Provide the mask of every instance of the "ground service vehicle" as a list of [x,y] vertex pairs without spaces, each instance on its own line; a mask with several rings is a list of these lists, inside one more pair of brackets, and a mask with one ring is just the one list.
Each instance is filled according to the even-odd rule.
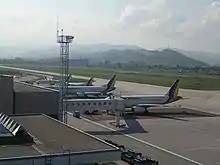
[[131,165],[158,165],[159,163],[159,162],[143,155],[143,154],[139,152],[135,152],[131,150],[127,149],[126,149],[124,145],[119,145],[116,143],[109,140],[104,140],[107,142],[117,147],[121,150],[121,160],[125,161],[126,162]]

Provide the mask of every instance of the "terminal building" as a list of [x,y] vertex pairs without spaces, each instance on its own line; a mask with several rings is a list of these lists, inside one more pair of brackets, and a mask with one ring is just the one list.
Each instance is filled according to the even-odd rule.
[[103,162],[116,161],[120,160],[121,152],[118,148],[96,137],[85,132],[63,123],[57,120],[59,109],[59,92],[57,91],[43,88],[25,83],[17,82],[13,82],[13,77],[7,76],[0,76],[0,134],[0,165],[43,165],[41,164],[50,165],[70,165],[99,162]]
[[9,76],[0,76],[0,106],[1,112],[2,112],[9,115],[11,114],[42,113],[50,116],[56,118],[58,117],[59,105],[59,92],[57,91],[52,90],[38,87],[33,85],[21,82],[15,82],[13,81],[13,77]]
[[99,162],[114,161],[120,160],[120,149],[102,140],[75,128],[65,124],[53,118],[43,114],[27,115],[16,115],[8,116],[1,112],[0,117],[1,130],[0,135],[0,165],[44,165],[61,165],[59,164],[67,165],[71,165],[89,163]]

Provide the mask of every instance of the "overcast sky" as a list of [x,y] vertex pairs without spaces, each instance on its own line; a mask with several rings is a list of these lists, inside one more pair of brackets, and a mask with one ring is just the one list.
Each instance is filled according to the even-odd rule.
[[19,46],[27,44],[37,47],[41,45],[51,45],[55,44],[56,24],[57,15],[59,15],[60,27],[63,27],[66,33],[75,35],[74,42],[86,44],[95,43],[104,43],[121,44],[138,45],[148,49],[164,48],[168,46],[178,48],[192,50],[204,50],[212,52],[220,52],[220,0],[36,0],[2,0],[0,7],[1,32],[0,42],[0,46],[10,45],[15,45]]

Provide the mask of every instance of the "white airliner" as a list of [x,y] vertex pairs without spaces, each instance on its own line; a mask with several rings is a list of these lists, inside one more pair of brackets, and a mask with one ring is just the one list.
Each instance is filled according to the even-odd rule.
[[[182,99],[184,98],[180,96],[178,96],[179,88],[179,79],[177,79],[172,85],[169,90],[165,95],[141,95],[119,96],[123,99],[124,99],[125,108],[131,108],[133,112],[134,111],[140,108],[143,109],[144,107],[146,113],[147,111],[148,113],[148,108],[153,107],[158,107],[162,105],[168,104]],[[112,97],[111,95],[110,97]]]
[[93,77],[92,77],[86,82],[81,82],[77,83],[69,82],[68,85],[71,86],[93,86],[92,82],[93,84]]
[[[95,96],[104,95],[116,89],[115,84],[116,79],[116,75],[114,75],[108,82],[108,83],[101,86],[68,86],[68,92],[67,90],[68,95],[80,97],[84,97]],[[49,88],[58,89],[59,89],[59,86],[52,86]]]
[[39,80],[35,82],[39,85],[54,85],[59,83],[59,80],[47,79],[43,80]]

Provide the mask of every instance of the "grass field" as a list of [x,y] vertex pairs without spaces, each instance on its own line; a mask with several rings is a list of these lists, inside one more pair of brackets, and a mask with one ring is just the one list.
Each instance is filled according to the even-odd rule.
[[[76,68],[68,70],[70,73],[75,75],[93,77],[108,79],[114,74],[118,75],[117,76],[117,80],[121,80],[130,82],[134,82],[138,83],[155,85],[166,86],[170,86],[174,80],[178,77],[180,78],[181,82],[181,88],[187,89],[204,90],[220,90],[220,76],[215,75],[211,75],[199,74],[193,73],[181,74],[177,72],[156,72],[142,71],[138,72],[130,71],[117,70],[113,69],[85,68],[86,69],[80,68]],[[27,66],[18,66],[12,65],[15,67],[25,68],[29,69],[33,69],[52,72],[59,72],[59,69],[55,67],[51,67],[31,66],[25,65]]]

